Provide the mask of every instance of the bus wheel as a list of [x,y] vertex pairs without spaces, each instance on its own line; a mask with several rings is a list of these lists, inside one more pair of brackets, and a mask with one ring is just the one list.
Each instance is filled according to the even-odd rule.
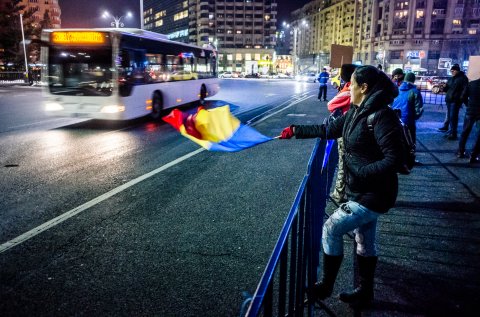
[[206,85],[202,85],[200,92],[200,104],[202,104],[202,106],[205,102],[205,100],[207,96],[207,90],[205,86]]
[[163,108],[163,101],[161,93],[157,92],[155,92],[152,99],[152,104],[151,117],[156,120],[160,119]]

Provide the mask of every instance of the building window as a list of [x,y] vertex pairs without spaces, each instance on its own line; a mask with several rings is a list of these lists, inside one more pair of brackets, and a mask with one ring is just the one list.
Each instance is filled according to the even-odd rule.
[[155,26],[158,27],[162,26],[163,24],[163,19],[159,19],[161,20],[157,20],[155,23]]
[[461,26],[461,20],[457,19],[454,19],[453,21],[453,25],[456,26]]
[[180,20],[188,17],[188,10],[183,10],[185,11],[182,11],[174,15],[174,21]]
[[229,61],[233,61],[233,55],[232,54],[228,54],[227,56],[227,60]]
[[401,59],[402,55],[402,51],[398,50],[396,51],[391,51],[390,54],[390,59]]
[[439,59],[440,57],[440,51],[429,51],[428,54],[428,59]]
[[166,10],[162,10],[162,11],[156,13],[155,15],[155,19],[159,19],[159,18],[167,16],[166,15]]
[[245,59],[246,61],[250,61],[252,58],[251,53],[246,53],[245,55]]
[[257,61],[260,60],[260,54],[259,53],[255,53],[254,55],[254,59]]
[[472,35],[476,35],[477,34],[477,30],[475,29],[469,29],[468,32],[468,34]]
[[416,17],[417,19],[421,19],[424,18],[424,10],[416,10]]
[[236,61],[242,61],[242,54],[241,53],[237,53],[235,59],[236,57]]

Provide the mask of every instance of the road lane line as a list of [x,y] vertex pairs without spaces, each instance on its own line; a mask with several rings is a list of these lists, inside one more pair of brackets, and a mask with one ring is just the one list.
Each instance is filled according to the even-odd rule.
[[269,118],[295,105],[312,97],[314,96],[312,95],[311,95],[304,98],[291,103],[287,106],[281,109],[266,116],[260,119],[253,124],[256,125],[263,121],[264,121]]
[[[279,108],[282,108],[280,111],[275,112],[272,114],[275,114],[284,110],[287,109],[293,105],[301,102],[313,96],[309,96],[307,97],[303,97],[300,99],[295,99],[293,102],[293,98],[285,102],[281,103],[281,104],[258,115],[252,118],[246,122],[248,125],[252,125],[253,126],[262,121],[264,120],[260,119],[259,121],[255,121],[256,119],[261,117],[267,113],[272,110],[275,110]],[[284,108],[282,106],[287,103],[291,103]],[[269,115],[265,117],[271,117],[271,115]]]
[[178,164],[183,161],[188,159],[204,151],[204,148],[200,148],[168,163],[152,171],[134,179],[99,196],[61,215],[56,217],[33,229],[19,236],[0,245],[0,254],[11,248],[20,244],[53,227],[78,214],[129,188],[165,170]]
[[[133,186],[167,169],[204,151],[204,148],[200,148],[168,163],[152,171],[134,179],[95,198],[40,225],[19,236],[0,245],[0,254],[24,242],[49,229],[88,209]],[[312,97],[312,95],[293,101],[285,107],[253,123],[252,127],[272,116],[291,107],[292,106]],[[280,104],[282,107],[286,102]]]

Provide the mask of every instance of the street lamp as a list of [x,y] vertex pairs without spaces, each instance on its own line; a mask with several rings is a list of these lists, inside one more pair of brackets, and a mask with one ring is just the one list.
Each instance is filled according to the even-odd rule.
[[291,25],[285,22],[282,23],[283,26],[287,28],[287,29],[292,28],[293,34],[293,42],[294,40],[293,47],[293,55],[292,59],[293,63],[293,76],[297,75],[298,71],[297,70],[298,66],[297,45],[297,33],[299,32],[300,28],[300,27],[307,28],[308,28],[308,24],[306,20],[302,20],[301,24],[297,26]]
[[102,18],[106,19],[109,18],[113,18],[113,20],[115,21],[111,22],[111,26],[117,28],[124,27],[124,23],[120,21],[125,17],[128,18],[132,17],[132,12],[127,12],[126,16],[113,16],[107,11],[106,11],[102,14]]
[[24,52],[25,70],[25,75],[28,81],[29,79],[28,69],[27,54],[26,49],[24,32],[23,23],[23,14],[19,14],[20,19],[20,23],[22,35],[23,48]]

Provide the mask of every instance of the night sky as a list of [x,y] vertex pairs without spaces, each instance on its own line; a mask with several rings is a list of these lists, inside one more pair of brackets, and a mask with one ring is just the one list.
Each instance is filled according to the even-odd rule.
[[[120,16],[125,15],[128,11],[132,12],[133,17],[129,19],[122,19],[126,27],[140,27],[140,17],[139,12],[140,0],[135,0],[58,0],[62,11],[61,17],[62,23],[62,27],[66,28],[83,27],[109,27],[113,19],[105,20],[101,18],[102,13],[107,10],[113,15]],[[299,8],[310,0],[277,0],[278,4],[278,21],[277,25],[280,25],[283,21],[290,20],[289,15],[291,11]]]

